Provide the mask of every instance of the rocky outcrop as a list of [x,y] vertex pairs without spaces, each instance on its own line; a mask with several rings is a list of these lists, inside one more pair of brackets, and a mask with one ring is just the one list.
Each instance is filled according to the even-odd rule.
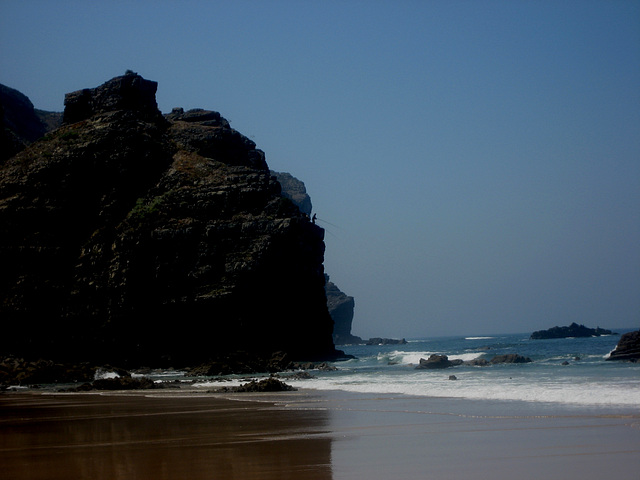
[[447,355],[443,355],[433,354],[427,359],[420,358],[419,364],[415,369],[441,369],[448,368],[454,366],[460,365],[464,362],[461,360],[449,360]]
[[640,330],[637,331],[629,332],[622,335],[616,347],[606,359],[607,360],[626,360],[636,362],[640,361]]
[[0,353],[131,366],[193,365],[240,350],[267,359],[272,351],[282,351],[299,361],[337,357],[332,340],[333,324],[326,305],[323,265],[324,231],[281,194],[280,185],[269,172],[263,152],[253,142],[233,129],[217,112],[198,110],[185,112],[178,108],[164,118],[155,103],[156,84],[130,72],[98,87],[68,94],[65,99],[64,125],[6,162],[0,170],[0,323]]
[[122,376],[124,377],[97,379],[92,382],[88,382],[76,387],[65,390],[67,392],[84,392],[97,390],[104,391],[137,390],[143,390],[161,388],[163,388],[167,385],[159,383],[157,384],[147,377],[133,378],[130,376]]
[[487,359],[481,358],[475,358],[477,359],[472,359],[464,362],[465,365],[472,366],[486,366],[490,365],[490,363]]
[[560,327],[556,326],[546,330],[536,331],[531,334],[531,339],[550,339],[557,338],[580,337],[589,337],[614,334],[614,332],[598,327],[594,329],[586,327],[583,325],[579,325],[574,322],[570,326]]
[[297,389],[273,377],[260,380],[253,380],[248,383],[235,387],[231,387],[230,391],[237,392],[273,392],[292,391],[296,391]]
[[58,127],[61,122],[61,114],[36,110],[29,98],[20,92],[4,85],[0,84],[0,164],[24,149],[28,145],[44,135],[48,131]]
[[292,368],[296,364],[291,359],[289,355],[284,352],[275,352],[269,356],[252,354],[246,351],[241,350],[233,352],[230,352],[213,360],[191,368],[186,373],[187,376],[215,376],[226,375],[234,373],[239,374],[246,374],[258,372],[268,372],[272,373],[284,371]]
[[525,357],[518,354],[505,354],[501,355],[494,356],[489,362],[492,364],[509,363],[530,363],[533,361],[529,357]]
[[0,385],[25,385],[59,383],[64,383],[87,382],[93,379],[97,368],[87,363],[73,363],[73,364],[57,362],[42,359],[28,360],[11,356],[0,358]]
[[359,337],[351,334],[352,324],[354,314],[355,302],[354,297],[347,295],[343,292],[333,283],[329,281],[329,276],[325,275],[326,281],[325,290],[327,298],[327,303],[330,314],[334,322],[333,340],[336,345],[355,344],[363,343],[363,340]]
[[157,82],[147,80],[131,71],[127,71],[124,76],[114,78],[97,88],[88,88],[66,94],[64,103],[65,107],[63,118],[63,123],[70,124],[82,121],[96,115],[118,111],[128,111],[139,119],[144,119],[153,122],[161,121],[162,115],[158,109],[155,97],[157,89]]
[[288,173],[284,172],[277,172],[271,171],[272,175],[276,176],[277,180],[281,184],[283,196],[290,199],[300,210],[303,213],[310,216],[312,211],[312,202],[306,190],[305,184],[300,180]]

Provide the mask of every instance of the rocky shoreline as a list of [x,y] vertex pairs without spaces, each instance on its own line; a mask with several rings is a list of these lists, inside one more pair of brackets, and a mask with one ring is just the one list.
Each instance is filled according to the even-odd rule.
[[[78,364],[59,362],[41,359],[35,360],[6,356],[0,360],[0,392],[15,386],[39,389],[43,385],[55,386],[59,385],[80,384],[76,387],[80,391],[97,390],[167,388],[180,388],[173,382],[153,382],[148,378],[160,370],[147,367],[130,370],[109,365],[96,366],[86,362]],[[241,352],[237,352],[226,358],[208,362],[192,367],[185,367],[180,369],[187,384],[192,379],[205,377],[218,379],[224,381],[223,377],[230,374],[253,375],[289,376],[294,375],[298,378],[311,378],[306,371],[313,370],[336,370],[336,368],[325,361],[311,362],[292,361],[286,353],[278,352],[267,358],[254,357],[252,362],[247,361],[248,356]],[[173,367],[162,371],[177,371]],[[340,359],[347,359],[353,357],[345,356]]]
[[[240,351],[234,359],[229,359],[226,364],[222,361],[210,362],[183,370],[142,368],[128,370],[109,365],[93,366],[88,363],[79,364],[61,363],[42,359],[31,361],[14,357],[6,357],[0,360],[0,392],[23,389],[39,390],[44,388],[67,392],[76,392],[124,390],[177,389],[189,387],[205,378],[209,381],[223,384],[230,381],[229,374],[243,374],[248,375],[241,380],[247,383],[234,387],[224,385],[208,392],[233,392],[288,391],[292,388],[282,381],[288,378],[303,379],[314,378],[310,371],[321,371],[338,370],[327,362],[298,362],[289,360],[286,354],[280,352],[272,356],[267,363],[256,361],[250,369]],[[152,380],[174,370],[178,379],[166,380]],[[234,363],[237,359],[242,359],[242,364]]]

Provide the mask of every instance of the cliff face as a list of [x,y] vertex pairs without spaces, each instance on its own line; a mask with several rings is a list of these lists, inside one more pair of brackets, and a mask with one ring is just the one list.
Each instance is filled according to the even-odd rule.
[[300,210],[303,213],[310,216],[312,211],[312,202],[306,190],[305,184],[300,180],[285,172],[274,172],[270,172],[275,175],[282,188],[282,195],[285,197],[290,199]]
[[22,150],[29,144],[44,135],[47,131],[58,127],[61,122],[61,114],[36,110],[28,97],[16,90],[0,84],[0,163]]
[[178,108],[164,118],[155,105],[156,84],[130,72],[96,88],[66,94],[64,125],[6,162],[0,172],[0,292],[1,352],[29,356],[134,364],[191,364],[240,350],[261,355],[280,350],[300,359],[328,358],[336,354],[332,340],[332,321],[327,309],[323,275],[324,231],[281,194],[279,183],[270,174],[263,154],[253,142],[236,131],[216,112],[201,110],[185,112]]
[[[329,312],[334,323],[333,336],[333,340],[336,345],[355,344],[364,342],[360,337],[351,334],[352,323],[354,314],[355,302],[353,297],[347,295],[343,292],[333,283],[329,281],[329,276],[325,275],[326,282],[325,286],[325,290],[327,297],[327,304]],[[282,187],[282,195],[290,199],[305,215],[310,216],[312,211],[312,204],[304,183],[300,180],[288,173],[274,172],[270,172],[275,175]]]
[[329,281],[329,276],[325,274],[326,280],[325,290],[327,295],[327,303],[330,315],[334,321],[334,326],[333,337],[335,345],[356,344],[363,343],[363,340],[359,337],[351,334],[355,305],[354,297],[347,295],[338,288],[334,283]]

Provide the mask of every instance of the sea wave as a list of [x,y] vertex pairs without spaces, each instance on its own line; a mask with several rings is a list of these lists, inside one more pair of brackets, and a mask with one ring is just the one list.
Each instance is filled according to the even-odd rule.
[[338,390],[359,393],[388,394],[402,394],[415,396],[461,398],[477,400],[494,400],[540,402],[581,405],[636,406],[640,405],[640,390],[634,385],[617,382],[593,384],[586,388],[584,384],[579,383],[559,382],[531,383],[507,377],[491,382],[482,377],[472,378],[456,371],[457,380],[453,381],[448,379],[449,370],[445,376],[442,371],[429,375],[421,371],[411,378],[404,377],[404,380],[398,381],[396,376],[376,376],[375,380],[359,375],[351,375],[331,378],[327,377],[304,381],[289,382],[295,387],[322,390]]
[[101,369],[97,369],[94,375],[94,380],[111,379],[120,378],[119,374],[113,371],[108,371]]
[[465,337],[465,340],[477,340],[492,339],[496,337],[488,336],[476,336],[472,337]]
[[[400,351],[394,351],[390,352],[378,354],[377,361],[382,364],[416,365],[420,363],[420,359],[426,359],[433,354],[438,354],[442,355],[444,353],[426,351],[428,352]],[[459,360],[467,361],[479,358],[483,356],[483,352],[475,352],[471,353],[451,354],[447,355],[450,361],[451,360],[461,359]]]
[[474,352],[475,353],[456,354],[452,354],[448,356],[449,360],[459,360],[468,361],[480,358],[484,355],[484,353]]

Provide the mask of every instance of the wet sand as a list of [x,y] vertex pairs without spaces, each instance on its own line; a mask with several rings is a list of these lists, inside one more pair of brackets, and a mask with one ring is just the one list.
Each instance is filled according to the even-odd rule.
[[591,409],[517,403],[493,403],[461,400],[363,395],[308,391],[272,394],[238,394],[225,396],[180,391],[175,393],[111,393],[99,394],[5,393],[0,395],[0,463],[3,478],[16,480],[65,479],[191,479],[418,479],[564,479],[635,478],[640,468],[640,410]]

